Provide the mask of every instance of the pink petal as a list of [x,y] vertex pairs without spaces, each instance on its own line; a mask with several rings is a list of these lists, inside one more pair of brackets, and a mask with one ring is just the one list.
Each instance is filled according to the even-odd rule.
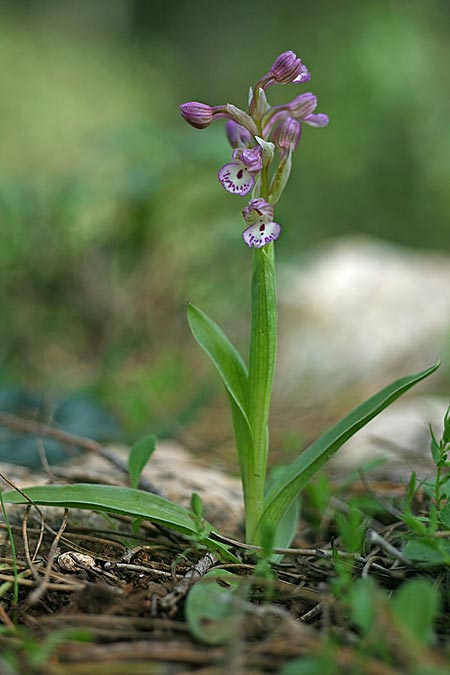
[[303,118],[303,121],[313,127],[323,127],[328,125],[329,119],[327,115],[322,113],[317,114],[310,114]]

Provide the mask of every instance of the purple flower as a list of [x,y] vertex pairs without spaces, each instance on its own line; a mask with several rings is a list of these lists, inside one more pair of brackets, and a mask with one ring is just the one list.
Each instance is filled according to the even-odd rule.
[[233,148],[250,148],[253,142],[253,137],[249,131],[244,127],[233,120],[228,120],[226,127],[226,133],[228,140]]
[[254,175],[261,171],[263,165],[261,148],[258,146],[247,149],[238,148],[233,151],[233,157],[234,161],[225,165],[219,170],[218,177],[219,181],[228,192],[244,196],[250,192],[254,184]]
[[324,114],[314,114],[317,104],[317,97],[311,93],[305,93],[299,95],[287,104],[278,105],[271,108],[263,119],[264,138],[269,136],[275,124],[289,117],[293,117],[300,122],[304,122],[311,126],[316,127],[327,126],[329,121],[328,116]]
[[[309,71],[293,51],[286,51],[279,55],[276,59],[269,72],[260,79],[255,88],[255,92],[260,88],[265,90],[267,87],[276,83],[282,84],[297,83],[302,83],[308,81],[311,77]],[[251,111],[256,102],[252,101]]]
[[311,76],[311,75],[307,68],[304,64],[301,64],[300,70],[298,75],[297,76],[293,81],[293,83],[301,84],[305,82],[310,80]]
[[317,105],[317,97],[311,93],[304,93],[299,95],[287,104],[286,104],[285,108],[293,118],[294,117],[298,119],[303,119],[310,114],[316,109]]
[[214,110],[211,106],[198,102],[188,102],[179,106],[182,117],[192,126],[199,129],[203,129],[208,127],[214,119]]
[[301,125],[299,121],[292,117],[287,117],[278,124],[273,133],[272,140],[281,151],[281,155],[284,155],[295,150],[298,144],[301,134]]
[[329,121],[328,115],[319,113],[317,114],[310,114],[302,120],[313,127],[323,127],[328,125]]
[[278,56],[270,70],[270,72],[274,81],[281,84],[287,84],[295,81],[302,73],[302,62],[293,51],[286,51]]
[[245,221],[249,226],[243,231],[243,238],[249,247],[261,248],[272,241],[278,239],[281,230],[281,226],[273,221],[274,210],[273,206],[261,198],[257,198],[250,201],[249,205],[243,209],[242,213]]

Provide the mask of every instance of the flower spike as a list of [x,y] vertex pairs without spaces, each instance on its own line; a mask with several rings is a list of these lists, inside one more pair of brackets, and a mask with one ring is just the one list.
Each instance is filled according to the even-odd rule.
[[295,52],[289,50],[282,53],[276,58],[268,72],[249,90],[248,109],[244,110],[232,104],[213,106],[194,101],[182,104],[180,110],[182,117],[193,127],[203,129],[219,118],[226,118],[226,135],[233,150],[232,160],[219,169],[218,179],[224,189],[233,194],[244,196],[253,191],[253,198],[242,212],[247,225],[242,237],[249,247],[260,248],[277,239],[282,228],[274,220],[274,206],[280,198],[290,177],[293,153],[299,142],[302,132],[303,123],[313,127],[326,127],[329,121],[327,115],[315,112],[317,107],[317,97],[311,92],[299,94],[288,103],[271,106],[267,99],[266,89],[272,84],[301,84],[310,80],[310,73]]

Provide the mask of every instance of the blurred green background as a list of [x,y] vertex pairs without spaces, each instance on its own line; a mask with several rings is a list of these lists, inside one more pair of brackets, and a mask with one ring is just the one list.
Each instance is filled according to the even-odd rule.
[[[350,0],[213,2],[122,0],[18,0],[0,3],[0,377],[7,408],[20,387],[41,397],[48,415],[70,395],[87,396],[113,413],[127,438],[149,431],[180,438],[188,444],[226,446],[231,442],[228,421],[218,425],[223,403],[220,385],[188,333],[184,311],[190,299],[216,318],[241,348],[246,351],[250,251],[241,242],[241,201],[223,191],[215,174],[231,155],[220,123],[202,133],[189,127],[179,118],[178,104],[192,99],[215,104],[230,102],[245,108],[248,87],[267,71],[278,53],[292,48],[312,71],[312,80],[302,89],[319,95],[319,111],[328,113],[331,121],[328,129],[305,129],[296,157],[292,177],[276,215],[284,227],[277,249],[278,260],[298,263],[329,239],[352,233],[366,233],[416,248],[450,251],[450,147],[448,65],[450,61],[450,3],[446,0]],[[271,102],[287,100],[299,92],[293,86],[270,89]]]

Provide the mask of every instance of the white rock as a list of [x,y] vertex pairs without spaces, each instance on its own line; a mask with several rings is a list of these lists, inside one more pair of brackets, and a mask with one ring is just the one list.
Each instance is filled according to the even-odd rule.
[[408,479],[413,470],[421,477],[434,475],[434,467],[430,450],[430,424],[438,441],[442,434],[444,416],[449,405],[450,399],[428,396],[419,397],[417,396],[397,401],[370,422],[345,444],[329,464],[329,468],[338,472],[348,471],[368,464],[374,460],[383,458],[385,461],[376,469],[376,474],[393,475]]
[[325,382],[329,393],[351,383],[368,381],[375,374],[378,382],[387,373],[388,379],[426,367],[449,353],[450,327],[450,259],[440,254],[414,251],[367,238],[341,240],[322,251],[303,268],[288,267],[280,270],[280,339],[278,365],[279,380],[284,391],[295,388],[298,382],[310,378]]

